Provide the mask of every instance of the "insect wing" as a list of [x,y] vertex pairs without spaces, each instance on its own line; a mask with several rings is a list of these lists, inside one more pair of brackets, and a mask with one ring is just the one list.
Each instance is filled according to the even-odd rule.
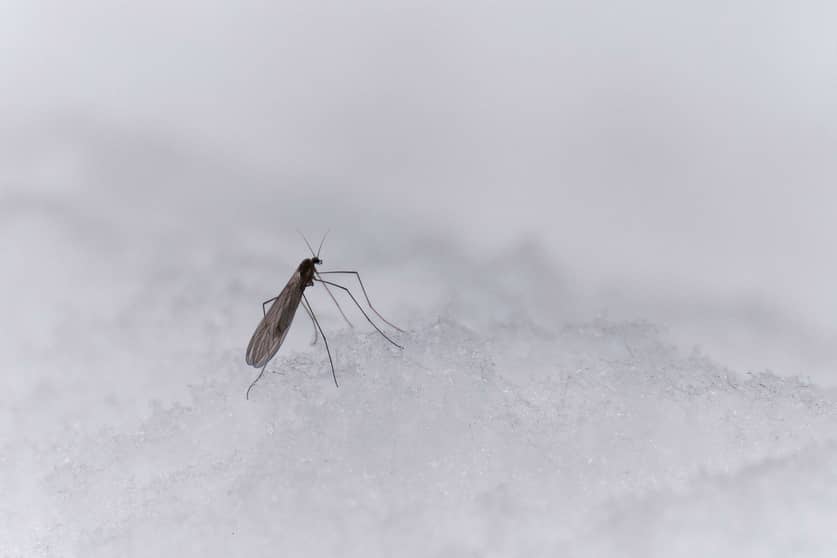
[[288,332],[302,296],[301,277],[299,272],[295,272],[257,327],[248,345],[246,353],[246,363],[255,367],[263,367],[276,354],[283,342]]

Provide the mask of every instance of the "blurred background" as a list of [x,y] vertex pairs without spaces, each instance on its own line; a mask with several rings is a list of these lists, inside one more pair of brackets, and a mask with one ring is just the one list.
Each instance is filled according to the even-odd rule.
[[[0,142],[6,298],[30,302],[53,287],[54,277],[16,276],[13,253],[43,231],[12,223],[19,203],[74,204],[93,218],[113,217],[113,224],[149,238],[167,211],[186,228],[208,228],[193,200],[220,214],[231,200],[241,204],[240,218],[270,221],[284,232],[301,226],[314,236],[330,227],[349,244],[359,220],[380,233],[379,243],[418,232],[439,236],[478,257],[494,257],[524,241],[540,243],[539,255],[559,265],[594,301],[589,311],[659,320],[692,342],[746,367],[771,367],[833,383],[837,264],[834,256],[837,167],[837,42],[830,26],[837,13],[829,3],[702,3],[458,2],[443,5],[423,2],[210,2],[4,2],[0,14]],[[113,214],[112,201],[146,209],[139,224]],[[45,239],[38,260],[65,258]]]
[[[226,555],[233,553],[386,556],[412,547],[436,555],[538,555],[611,544],[601,555],[672,556],[671,549],[691,549],[695,556],[745,556],[759,545],[787,556],[833,548],[834,499],[822,496],[834,483],[837,365],[837,263],[832,250],[837,232],[837,6],[827,2],[434,2],[92,1],[4,0],[0,5],[0,357],[0,550],[3,556]],[[327,229],[323,268],[360,270],[379,311],[405,328],[405,351],[392,356],[355,313],[356,331],[347,330],[323,292],[311,297],[334,348],[341,390],[334,390],[321,347],[310,348],[311,325],[299,320],[250,403],[242,398],[256,371],[244,365],[244,350],[267,298],[275,295],[307,252],[297,228],[316,244]]]

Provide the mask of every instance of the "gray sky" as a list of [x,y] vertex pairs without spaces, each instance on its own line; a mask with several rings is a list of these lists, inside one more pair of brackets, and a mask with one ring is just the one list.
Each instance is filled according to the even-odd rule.
[[317,177],[336,190],[349,188],[385,211],[410,213],[430,223],[453,224],[474,249],[490,251],[524,234],[543,238],[559,259],[587,278],[634,282],[656,289],[761,295],[829,328],[837,306],[837,266],[832,249],[837,230],[837,40],[833,31],[837,9],[828,2],[515,2],[190,2],[6,2],[0,4],[0,115],[25,121],[27,115],[74,111],[185,138],[271,172]]

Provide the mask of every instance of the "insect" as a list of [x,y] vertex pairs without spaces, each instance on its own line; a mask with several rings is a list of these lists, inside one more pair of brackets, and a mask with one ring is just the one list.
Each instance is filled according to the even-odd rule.
[[[352,270],[318,271],[316,267],[324,262],[318,257],[327,233],[321,241],[316,254],[303,234],[303,239],[311,252],[312,257],[303,259],[282,290],[276,297],[263,302],[263,317],[249,342],[246,352],[246,363],[262,370],[246,391],[246,399],[249,399],[249,393],[264,374],[266,366],[279,350],[289,330],[298,307],[301,303],[314,325],[314,343],[318,332],[322,336],[330,364],[335,386],[339,387],[327,339],[304,292],[307,287],[313,286],[315,282],[322,284],[350,326],[352,325],[328,287],[331,286],[346,292],[370,324],[389,342],[400,349],[404,348],[386,335],[372,320],[349,289],[335,282],[324,279],[320,275],[334,274],[354,275],[357,279],[369,308],[385,323],[398,331],[404,332],[381,316],[373,306],[358,272]],[[271,307],[265,311],[266,305],[272,302]]]

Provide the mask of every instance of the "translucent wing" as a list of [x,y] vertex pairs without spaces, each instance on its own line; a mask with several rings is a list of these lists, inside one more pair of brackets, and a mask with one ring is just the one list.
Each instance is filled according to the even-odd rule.
[[288,332],[302,296],[301,276],[298,270],[292,276],[257,327],[248,345],[246,353],[246,364],[259,368],[263,367],[278,351]]

